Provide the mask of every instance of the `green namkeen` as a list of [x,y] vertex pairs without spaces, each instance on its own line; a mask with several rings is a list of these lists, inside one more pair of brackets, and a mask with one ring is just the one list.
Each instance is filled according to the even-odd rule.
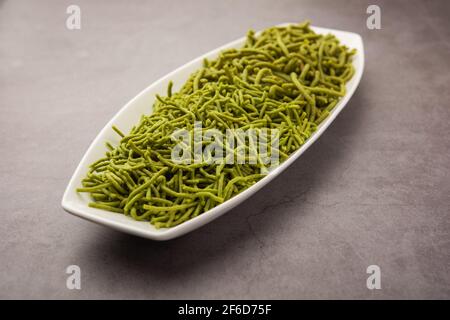
[[[113,125],[112,129],[121,137],[120,145],[114,146],[108,142],[106,156],[92,164],[78,191],[90,193],[92,198],[91,207],[124,214],[141,221],[148,221],[157,228],[167,228],[175,226],[195,217],[226,201],[256,183],[264,176],[261,172],[265,165],[259,157],[247,157],[245,163],[219,163],[203,162],[191,164],[178,164],[171,161],[171,151],[178,142],[170,138],[176,129],[186,129],[190,132],[198,130],[193,123],[201,122],[203,130],[214,129],[224,134],[229,129],[278,130],[280,160],[283,161],[304,143],[331,112],[341,97],[345,95],[345,85],[353,75],[352,56],[357,52],[341,44],[335,36],[314,33],[307,22],[281,27],[273,27],[256,34],[252,31],[248,32],[246,41],[242,48],[223,50],[215,60],[205,60],[202,68],[192,75],[177,93],[173,89],[173,82],[169,83],[166,96],[157,95],[151,114],[142,116],[140,121],[127,135]],[[245,140],[243,149],[250,152],[255,147]]]

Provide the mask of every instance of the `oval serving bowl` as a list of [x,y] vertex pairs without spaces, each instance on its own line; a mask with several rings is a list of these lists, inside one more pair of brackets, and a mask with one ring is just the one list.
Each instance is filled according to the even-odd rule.
[[[106,125],[92,142],[75,171],[65,191],[62,201],[62,207],[68,212],[84,219],[128,233],[154,240],[168,240],[183,235],[204,225],[217,218],[248,198],[268,183],[288,167],[320,137],[346,105],[356,89],[362,76],[364,65],[364,51],[362,38],[358,34],[349,32],[317,27],[311,27],[317,34],[334,34],[342,43],[350,48],[355,48],[357,52],[353,59],[355,73],[351,80],[346,84],[347,93],[334,108],[328,117],[319,125],[317,129],[306,142],[285,161],[266,176],[249,188],[223,203],[196,217],[172,228],[157,229],[147,221],[136,221],[125,215],[89,207],[90,197],[87,193],[77,193],[76,188],[81,186],[81,182],[88,170],[90,164],[103,156],[106,151],[105,142],[120,143],[117,135],[110,126],[116,125],[125,132],[129,132],[133,125],[139,122],[141,115],[150,113],[156,94],[165,94],[168,83],[172,80],[176,91],[187,79],[190,75],[201,67],[204,59],[215,59],[222,50],[241,47],[245,41],[244,37],[211,51],[195,59],[158,80],[141,92],[123,107]],[[290,25],[286,23],[278,26]]]

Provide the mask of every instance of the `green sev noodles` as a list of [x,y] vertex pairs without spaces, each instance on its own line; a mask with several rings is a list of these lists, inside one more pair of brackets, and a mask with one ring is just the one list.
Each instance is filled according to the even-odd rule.
[[[113,129],[122,139],[116,148],[107,142],[108,151],[105,157],[92,164],[78,192],[89,192],[93,200],[89,205],[95,208],[126,214],[137,220],[148,221],[157,228],[176,226],[205,212],[248,188],[264,176],[261,172],[262,163],[209,164],[204,162],[192,164],[176,164],[171,159],[171,150],[177,143],[170,138],[175,129],[195,130],[194,123],[200,121],[204,129],[216,129],[223,133],[228,129],[279,129],[279,152],[282,162],[305,142],[328,115],[345,92],[345,84],[352,78],[354,71],[351,60],[355,52],[342,45],[333,35],[321,35],[313,33],[307,21],[301,24],[266,29],[259,36],[249,30],[244,46],[240,49],[229,49],[221,52],[216,60],[211,61],[205,60],[203,68],[192,74],[179,92],[172,92],[172,81],[168,85],[167,96],[157,96],[151,115],[142,115],[140,122],[127,135],[113,125]],[[245,148],[251,148],[246,141]]]

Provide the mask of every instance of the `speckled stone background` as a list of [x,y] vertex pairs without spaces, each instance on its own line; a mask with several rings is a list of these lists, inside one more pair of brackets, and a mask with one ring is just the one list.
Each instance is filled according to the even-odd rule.
[[[449,120],[450,44],[449,1],[167,1],[0,1],[0,298],[290,298],[377,299],[450,298],[450,131]],[[82,220],[65,213],[60,205],[64,188],[90,142],[110,118],[132,97],[155,80],[197,56],[243,35],[250,28],[259,29],[283,22],[299,21],[310,18],[315,25],[357,32],[362,35],[366,50],[366,69],[359,88],[346,108],[329,129],[301,158],[278,178],[250,199],[213,223],[183,237],[169,242],[153,242],[117,232]],[[82,11],[82,29],[77,31],[65,29],[66,9],[69,4],[78,4]],[[82,272],[82,290],[66,289],[66,266],[78,264]],[[368,30],[366,26],[368,4],[379,4],[382,14],[382,30]],[[380,265],[382,290],[366,289],[366,267],[373,264]]]

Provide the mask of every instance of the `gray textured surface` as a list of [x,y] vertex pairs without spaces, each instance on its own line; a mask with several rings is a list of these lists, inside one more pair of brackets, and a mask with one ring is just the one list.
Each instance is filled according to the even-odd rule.
[[[365,26],[367,2],[361,1],[181,1],[171,4],[161,1],[125,3],[78,1],[0,1],[0,213],[0,298],[376,298],[450,298],[450,242],[449,95],[450,3],[446,1],[401,1],[377,2],[382,8],[382,30],[370,31]],[[315,25],[359,32],[364,38],[367,57],[365,73],[359,88],[348,106],[324,135],[291,167],[272,183],[250,199],[218,220],[184,237],[163,244],[119,233],[68,215],[59,207],[63,190],[87,146],[104,125],[130,98],[159,77],[197,56],[243,35],[248,28],[259,29],[286,21],[300,21],[310,18]],[[69,32],[65,27],[65,8],[72,3],[80,4],[82,11],[82,30]],[[82,291],[67,291],[65,268],[71,264],[80,265],[82,272]],[[382,273],[382,290],[370,291],[366,288],[366,267],[372,264],[380,265]]]

